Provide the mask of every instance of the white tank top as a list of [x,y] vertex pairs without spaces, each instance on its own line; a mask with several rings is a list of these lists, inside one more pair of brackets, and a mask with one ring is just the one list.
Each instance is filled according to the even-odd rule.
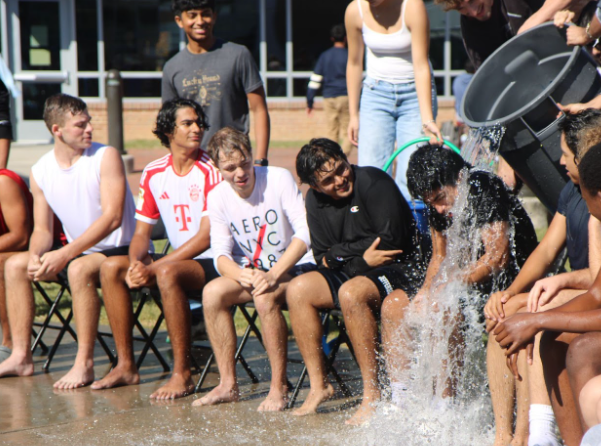
[[[47,202],[55,214],[62,223],[65,234],[69,243],[81,236],[102,214],[100,198],[100,169],[103,156],[106,150],[106,146],[94,142],[70,168],[63,169],[58,165],[53,150],[45,154],[32,168],[32,174],[36,182],[41,189]],[[135,206],[132,194],[126,181],[126,192],[122,222],[121,226],[95,245],[83,253],[88,254],[116,247],[124,246],[129,244],[135,228]]]
[[363,14],[361,6],[361,0],[357,0],[360,16],[363,23],[362,28],[362,34],[366,49],[366,59],[367,75],[374,79],[396,84],[414,82],[415,78],[412,60],[411,43],[411,34],[405,23],[405,13],[406,5],[409,0],[404,0],[401,9],[402,26],[399,31],[389,34],[385,34],[377,32],[367,27],[363,20]]

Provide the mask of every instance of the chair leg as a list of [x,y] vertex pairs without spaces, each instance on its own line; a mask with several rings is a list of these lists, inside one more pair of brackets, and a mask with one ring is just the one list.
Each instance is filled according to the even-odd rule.
[[49,353],[46,361],[43,367],[43,372],[48,372],[50,364],[51,363],[61,341],[64,335],[68,330],[70,328],[69,324],[73,316],[73,311],[71,310],[66,318],[63,326],[60,330],[54,343]]

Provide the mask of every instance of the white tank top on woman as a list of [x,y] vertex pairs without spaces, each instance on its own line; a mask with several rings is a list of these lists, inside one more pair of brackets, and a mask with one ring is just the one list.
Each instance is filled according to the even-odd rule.
[[361,6],[361,0],[357,0],[360,15],[362,22],[362,34],[366,49],[366,59],[367,75],[374,79],[396,84],[413,82],[415,77],[412,60],[411,43],[411,34],[405,23],[405,13],[406,5],[409,0],[403,0],[401,11],[402,26],[399,31],[389,34],[380,33],[368,28],[363,20],[363,14]]

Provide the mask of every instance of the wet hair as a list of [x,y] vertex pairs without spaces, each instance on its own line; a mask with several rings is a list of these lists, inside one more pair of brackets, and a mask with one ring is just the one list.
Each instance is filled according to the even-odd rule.
[[212,9],[210,10],[215,11],[215,0],[172,0],[171,5],[172,11],[176,16],[180,16],[184,12],[192,10],[201,10],[207,8]]
[[341,147],[338,143],[326,138],[314,138],[307,144],[302,147],[296,158],[296,171],[301,183],[307,184],[310,186],[317,186],[316,172],[326,172],[324,165],[329,161],[335,162],[341,160],[348,162],[347,158]]
[[563,133],[568,147],[574,154],[576,156],[578,156],[582,138],[587,132],[585,131],[595,127],[601,125],[601,111],[596,109],[587,109],[578,113],[572,114],[566,114],[565,118],[559,122],[558,126],[559,130]]
[[245,159],[252,158],[252,150],[250,140],[247,134],[231,127],[224,127],[215,133],[210,140],[208,144],[208,153],[215,165],[218,166],[219,157],[222,153],[227,157],[237,150]]
[[445,11],[456,10],[460,8],[462,0],[434,0],[434,3],[438,5],[442,6],[443,10]]
[[48,129],[52,132],[52,126],[55,124],[60,127],[64,126],[67,117],[67,113],[69,113],[73,116],[87,111],[87,105],[82,99],[61,93],[58,93],[47,98],[44,105],[43,119]]
[[342,24],[338,24],[334,26],[333,26],[330,31],[330,35],[331,39],[335,42],[344,42],[344,40],[346,36],[346,30],[344,25]]
[[418,148],[410,157],[407,170],[407,183],[408,189],[412,196],[417,199],[422,199],[426,196],[443,187],[449,185],[455,185],[458,181],[461,170],[471,166],[460,155],[447,148],[427,144]]
[[155,127],[152,131],[159,139],[162,145],[170,149],[169,135],[173,134],[176,125],[177,111],[183,108],[192,108],[196,113],[200,122],[200,126],[204,129],[208,128],[206,116],[203,111],[201,106],[196,102],[192,100],[180,98],[168,101],[163,104],[157,116]]
[[601,172],[601,143],[593,146],[586,152],[578,165],[580,179],[579,180],[580,186],[586,189],[589,193],[594,195],[601,191],[601,175],[598,174]]
[[588,109],[581,112],[582,113],[587,113],[590,117],[585,126],[580,130],[578,138],[579,142],[577,148],[576,161],[579,161],[591,147],[601,143],[601,110],[595,109]]

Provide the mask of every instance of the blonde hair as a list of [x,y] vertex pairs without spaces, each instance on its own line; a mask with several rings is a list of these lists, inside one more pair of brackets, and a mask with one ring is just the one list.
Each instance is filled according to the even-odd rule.
[[235,151],[239,152],[245,157],[243,159],[252,158],[252,150],[250,140],[247,134],[231,127],[225,127],[216,132],[211,138],[208,144],[208,153],[215,165],[218,166],[219,156],[222,152],[226,156],[228,156]]

